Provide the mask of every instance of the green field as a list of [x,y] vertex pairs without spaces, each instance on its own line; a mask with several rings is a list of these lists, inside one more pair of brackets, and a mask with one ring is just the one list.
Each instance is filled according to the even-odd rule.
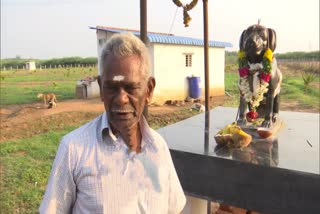
[[37,97],[37,93],[54,93],[58,95],[58,100],[62,100],[74,98],[75,94],[76,81],[77,81],[89,76],[97,76],[97,68],[92,67],[90,68],[70,68],[48,69],[29,71],[23,70],[5,71],[1,71],[0,104],[2,107],[7,105],[16,104],[23,104],[35,102],[40,101]]
[[[64,126],[62,131],[50,131],[36,135],[32,137],[12,141],[0,142],[0,170],[1,174],[0,183],[0,213],[36,213],[46,186],[47,181],[50,171],[52,162],[61,137],[76,127]],[[19,70],[15,71],[1,71],[1,86],[0,96],[1,108],[13,104],[23,104],[36,102],[40,102],[36,97],[37,93],[53,92],[58,94],[58,100],[62,100],[74,98],[74,93],[76,81],[89,76],[95,76],[97,72],[96,68],[76,68],[71,69],[57,69],[37,70],[32,72]],[[311,107],[319,110],[319,99],[320,95],[319,84],[319,69],[315,79],[306,90],[301,75],[300,68],[295,71],[288,70],[288,67],[282,67],[285,78],[282,85],[281,98],[282,102],[295,102],[304,107]],[[231,106],[237,106],[239,93],[237,86],[238,75],[236,71],[236,66],[232,65],[226,65],[225,85],[227,94],[232,98],[224,105]],[[171,117],[174,118],[172,122],[176,122],[180,117]],[[186,111],[180,114],[193,114]]]

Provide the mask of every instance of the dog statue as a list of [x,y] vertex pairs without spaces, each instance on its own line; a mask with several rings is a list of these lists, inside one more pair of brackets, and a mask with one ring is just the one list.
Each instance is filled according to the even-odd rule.
[[[258,24],[247,27],[247,29],[243,31],[240,38],[239,65],[239,71],[240,79],[238,84],[240,92],[240,101],[238,117],[237,121],[238,125],[242,126],[258,117],[258,113],[264,115],[264,120],[261,125],[261,126],[270,128],[278,119],[279,109],[280,87],[282,80],[282,72],[278,69],[276,60],[272,53],[276,47],[276,33],[273,29],[265,27],[259,24]],[[248,105],[249,112],[245,115]]]

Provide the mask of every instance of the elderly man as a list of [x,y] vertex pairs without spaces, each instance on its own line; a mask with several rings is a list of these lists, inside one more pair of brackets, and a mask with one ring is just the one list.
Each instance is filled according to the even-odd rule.
[[51,174],[44,198],[39,209],[40,213],[121,213],[125,214],[136,213],[148,213],[152,214],[177,213],[181,212],[184,207],[186,199],[180,184],[166,143],[162,137],[149,127],[142,113],[145,105],[150,102],[155,85],[155,79],[150,76],[150,60],[148,50],[140,40],[132,34],[120,34],[112,36],[102,50],[99,81],[101,98],[106,110],[101,116],[64,136],[60,144],[52,169]]

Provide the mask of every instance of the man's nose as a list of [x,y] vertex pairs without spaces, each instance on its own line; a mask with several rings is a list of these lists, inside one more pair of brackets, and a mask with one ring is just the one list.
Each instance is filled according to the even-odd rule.
[[128,103],[129,100],[127,92],[123,89],[122,88],[120,89],[119,90],[116,96],[115,101],[118,105],[122,105]]

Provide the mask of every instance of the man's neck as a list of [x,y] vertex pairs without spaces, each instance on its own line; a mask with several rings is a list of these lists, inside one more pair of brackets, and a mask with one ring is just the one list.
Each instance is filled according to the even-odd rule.
[[122,131],[122,132],[119,131],[118,133],[120,134],[124,141],[131,151],[136,151],[134,152],[140,153],[141,149],[141,144],[142,136],[140,127],[139,122],[132,127]]

